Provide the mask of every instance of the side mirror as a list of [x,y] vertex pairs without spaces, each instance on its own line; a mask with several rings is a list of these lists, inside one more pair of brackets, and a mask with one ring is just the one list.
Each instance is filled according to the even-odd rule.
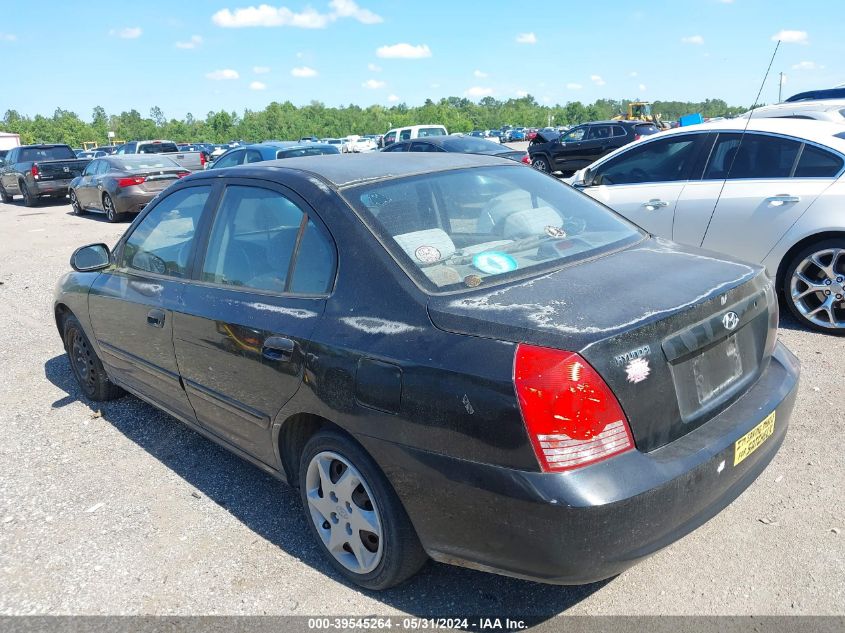
[[72,255],[70,259],[71,267],[78,272],[89,272],[103,269],[107,267],[111,264],[111,256],[109,248],[106,244],[100,243],[79,247]]
[[581,183],[583,187],[589,187],[593,185],[594,175],[593,170],[589,168],[585,168],[581,176]]

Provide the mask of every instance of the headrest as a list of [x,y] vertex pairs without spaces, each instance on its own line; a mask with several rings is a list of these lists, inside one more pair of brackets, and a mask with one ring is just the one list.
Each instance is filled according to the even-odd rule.
[[432,265],[450,257],[456,250],[453,242],[447,233],[441,229],[435,228],[393,236],[396,242],[412,260],[416,264],[421,267]]
[[562,223],[562,218],[553,208],[546,206],[535,208],[527,209],[510,214],[505,220],[503,230],[503,237],[510,239],[543,234],[547,226],[560,227]]

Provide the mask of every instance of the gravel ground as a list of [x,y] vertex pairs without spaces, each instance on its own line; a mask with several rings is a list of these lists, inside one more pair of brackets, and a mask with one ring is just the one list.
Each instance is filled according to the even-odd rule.
[[780,454],[754,485],[724,512],[692,534],[611,581],[580,587],[545,586],[432,563],[407,585],[382,593],[365,592],[342,583],[320,556],[306,531],[297,496],[283,485],[132,396],[102,405],[81,400],[50,313],[53,288],[75,247],[95,241],[114,242],[127,225],[110,225],[96,216],[74,217],[66,204],[47,203],[32,209],[0,203],[0,330],[10,335],[0,341],[2,429],[0,436],[0,614],[141,614],[462,615],[496,613],[542,621],[561,614],[845,614],[845,453],[842,449],[845,402],[842,397],[844,340],[805,331],[784,315],[780,337],[803,361],[803,377],[791,428]]

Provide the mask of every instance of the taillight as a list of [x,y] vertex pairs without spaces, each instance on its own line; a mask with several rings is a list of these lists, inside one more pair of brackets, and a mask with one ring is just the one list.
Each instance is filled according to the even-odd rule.
[[139,185],[145,182],[145,177],[137,176],[133,177],[127,177],[118,179],[117,184],[119,188],[131,187],[132,186]]
[[531,165],[531,159],[528,153],[525,153],[521,160],[522,163],[527,165]]
[[191,172],[187,171],[182,171],[184,172],[179,172],[176,174],[179,179],[183,178],[189,175],[190,175]]
[[603,460],[634,448],[633,439],[625,416],[615,396],[599,374],[577,353],[523,344],[519,344],[516,351],[514,369],[514,383],[522,416],[541,469],[546,472],[558,472],[574,469]]
[[37,164],[33,164],[30,170],[31,174],[34,179],[38,179],[40,177],[40,173]]
[[641,135],[639,134],[635,134],[634,136],[634,140],[636,141],[641,139]]
[[200,152],[200,159],[201,167],[204,169],[207,161],[205,152]]

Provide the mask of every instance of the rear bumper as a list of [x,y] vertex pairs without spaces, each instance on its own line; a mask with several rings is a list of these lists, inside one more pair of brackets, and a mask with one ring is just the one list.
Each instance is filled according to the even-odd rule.
[[[399,495],[429,555],[440,561],[549,583],[582,584],[611,577],[696,529],[736,499],[769,464],[784,440],[797,389],[799,370],[797,359],[779,343],[766,371],[745,395],[713,419],[675,441],[649,453],[634,451],[569,473],[551,474],[521,471],[459,460],[367,437],[358,438],[381,465]],[[755,451],[734,467],[734,443],[773,411],[777,411],[774,433]]]
[[34,195],[38,196],[51,195],[67,195],[70,183],[73,178],[68,179],[46,180],[33,180],[27,184]]
[[120,214],[138,213],[158,195],[161,191],[151,192],[145,192],[136,187],[126,187],[118,190],[112,197],[116,212]]

